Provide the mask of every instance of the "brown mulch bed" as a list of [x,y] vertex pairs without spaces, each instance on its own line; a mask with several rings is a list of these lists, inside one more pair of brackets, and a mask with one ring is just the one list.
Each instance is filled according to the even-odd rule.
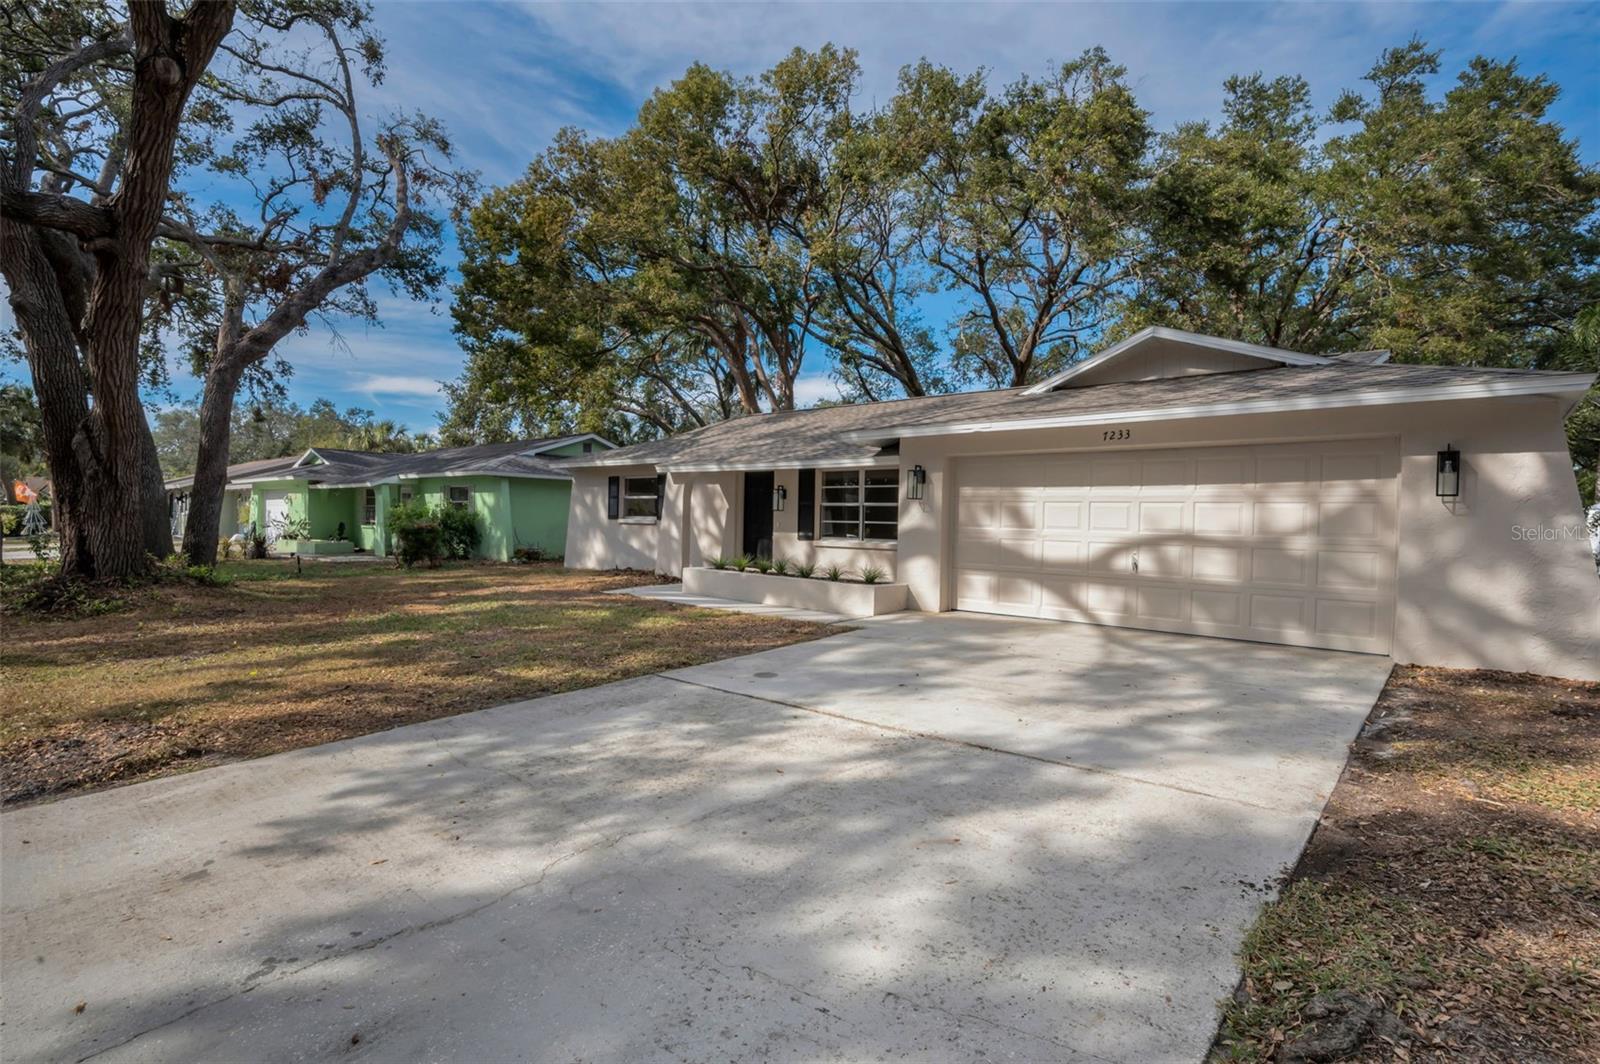
[[834,630],[821,625],[720,611],[685,608],[604,592],[654,581],[650,573],[569,571],[553,565],[460,565],[427,572],[354,565],[309,565],[299,574],[289,562],[247,562],[220,567],[228,585],[214,588],[177,580],[139,589],[107,609],[40,617],[7,613],[0,642],[0,800],[14,804],[332,741],[392,727],[812,639]]
[[1280,899],[1266,909],[1243,947],[1244,978],[1224,1017],[1213,1060],[1508,1061],[1600,1061],[1600,685],[1497,672],[1398,667],[1379,701],[1311,841]]

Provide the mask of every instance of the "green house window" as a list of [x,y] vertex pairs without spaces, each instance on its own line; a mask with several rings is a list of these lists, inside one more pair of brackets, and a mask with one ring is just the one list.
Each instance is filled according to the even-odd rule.
[[363,517],[363,524],[373,526],[376,522],[377,506],[375,489],[369,488],[364,490]]
[[448,490],[448,501],[451,506],[464,509],[469,508],[471,504],[471,491],[469,486],[450,486]]

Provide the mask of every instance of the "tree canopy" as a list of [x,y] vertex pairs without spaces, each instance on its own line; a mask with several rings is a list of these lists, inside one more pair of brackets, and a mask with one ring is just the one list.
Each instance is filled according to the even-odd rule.
[[1319,110],[1306,79],[1248,74],[1226,79],[1221,118],[1154,130],[1125,70],[1097,48],[1049,72],[996,86],[984,71],[966,75],[924,61],[903,70],[894,96],[873,109],[856,106],[857,58],[833,46],[793,52],[760,76],[742,79],[698,64],[646,102],[630,130],[611,138],[565,130],[519,180],[486,194],[465,217],[454,321],[469,364],[451,388],[446,435],[460,442],[579,427],[630,440],[792,404],[800,367],[830,370],[848,400],[1027,384],[1146,324],[1165,324],[1312,353],[1388,347],[1397,360],[1522,367],[1593,366],[1596,348],[1573,333],[1582,311],[1600,301],[1600,176],[1548,114],[1560,87],[1509,62],[1475,57],[1442,86],[1440,55],[1415,40],[1381,55],[1361,87]]

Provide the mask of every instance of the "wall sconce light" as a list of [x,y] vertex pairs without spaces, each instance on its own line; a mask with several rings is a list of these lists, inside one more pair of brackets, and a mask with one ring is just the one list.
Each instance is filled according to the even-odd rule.
[[1436,482],[1436,495],[1442,498],[1454,498],[1460,495],[1460,452],[1451,446],[1437,453]]
[[787,495],[787,490],[785,486],[781,485],[776,485],[773,491],[772,500],[772,509],[777,512],[784,512]]
[[917,465],[910,469],[907,494],[908,500],[919,501],[925,497],[926,471],[922,466]]

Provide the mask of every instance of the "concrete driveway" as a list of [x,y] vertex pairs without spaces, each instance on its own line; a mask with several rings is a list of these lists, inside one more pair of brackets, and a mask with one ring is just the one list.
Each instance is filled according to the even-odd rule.
[[870,623],[826,640],[7,813],[1,816],[5,1057],[20,1060],[622,1060],[837,1059],[1198,1060],[1210,1041],[1217,1002],[1234,984],[1233,952],[1276,877],[1296,856],[1389,669],[1385,659],[1071,625],[969,616],[909,616]]

